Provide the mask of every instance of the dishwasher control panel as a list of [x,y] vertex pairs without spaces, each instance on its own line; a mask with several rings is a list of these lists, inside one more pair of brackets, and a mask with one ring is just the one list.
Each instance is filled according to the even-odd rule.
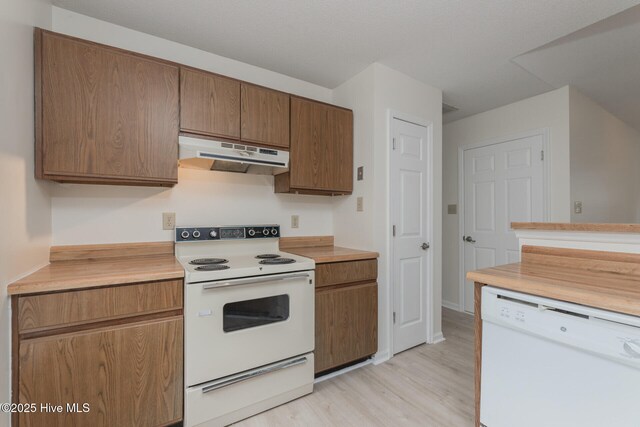
[[484,286],[482,290],[482,321],[488,322],[569,346],[584,349],[592,353],[640,368],[640,318],[545,298]]

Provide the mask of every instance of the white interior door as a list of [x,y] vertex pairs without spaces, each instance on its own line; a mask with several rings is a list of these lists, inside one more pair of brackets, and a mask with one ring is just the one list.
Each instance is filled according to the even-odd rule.
[[394,231],[393,244],[393,279],[394,323],[393,350],[394,354],[426,342],[427,332],[427,282],[429,278],[428,264],[429,162],[430,143],[428,128],[394,118],[392,125],[394,141],[391,158],[391,212]]
[[[464,237],[464,274],[469,271],[519,261],[518,241],[510,227],[510,222],[525,221],[543,221],[544,208],[543,135],[536,135],[464,151]],[[464,309],[468,312],[474,312],[474,296],[473,283],[465,280],[464,293]]]

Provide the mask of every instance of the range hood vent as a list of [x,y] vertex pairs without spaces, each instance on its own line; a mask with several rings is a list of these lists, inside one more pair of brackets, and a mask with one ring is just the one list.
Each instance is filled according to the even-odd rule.
[[274,175],[288,171],[289,163],[289,153],[286,151],[229,142],[183,136],[179,136],[179,166],[194,169],[268,175]]

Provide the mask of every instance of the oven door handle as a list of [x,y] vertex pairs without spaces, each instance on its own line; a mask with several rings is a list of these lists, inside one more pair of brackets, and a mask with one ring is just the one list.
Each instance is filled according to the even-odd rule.
[[255,284],[268,282],[281,281],[301,278],[305,278],[309,277],[309,273],[304,273],[300,274],[296,274],[281,276],[277,276],[265,277],[253,279],[246,279],[232,280],[225,282],[217,283],[219,282],[204,284],[202,289],[209,289],[229,286],[238,285]]
[[218,380],[210,383],[202,388],[202,394],[216,390],[241,382],[267,374],[306,363],[308,361],[307,357],[303,356],[301,357],[292,359],[277,363],[242,374],[240,374],[231,378]]

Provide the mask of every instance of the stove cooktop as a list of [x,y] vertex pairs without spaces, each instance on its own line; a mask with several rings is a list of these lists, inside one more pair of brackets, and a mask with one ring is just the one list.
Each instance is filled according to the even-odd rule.
[[291,258],[277,257],[275,258],[262,259],[259,263],[265,265],[270,265],[289,264],[294,263],[297,261]]
[[268,257],[258,257],[255,253],[249,254],[234,254],[228,253],[187,255],[177,256],[179,260],[185,269],[185,283],[221,280],[282,273],[315,269],[315,264],[313,260],[292,254],[280,252],[270,252]]
[[189,264],[196,265],[203,265],[220,264],[224,264],[228,262],[228,260],[224,258],[199,258],[189,261]]
[[199,283],[212,281],[225,280],[309,270],[313,270],[316,266],[312,259],[279,251],[279,242],[280,230],[278,225],[255,225],[249,226],[180,227],[176,228],[175,252],[177,258],[185,269],[185,283]]

